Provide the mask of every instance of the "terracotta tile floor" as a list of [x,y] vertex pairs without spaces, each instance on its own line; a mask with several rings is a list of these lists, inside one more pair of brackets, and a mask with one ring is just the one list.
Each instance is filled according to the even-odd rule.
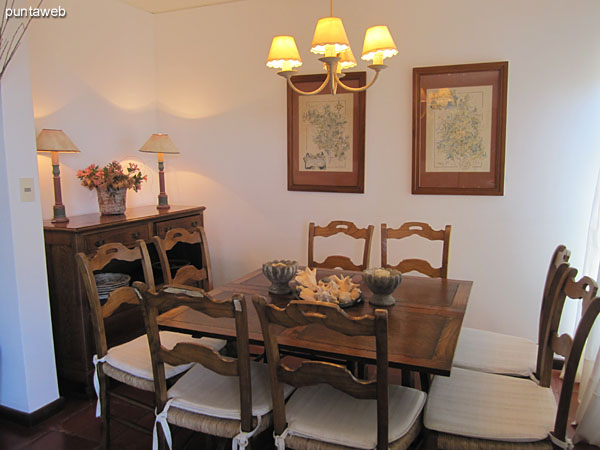
[[[100,439],[101,431],[99,419],[95,419],[95,400],[68,397],[66,404],[60,412],[34,427],[29,428],[0,420],[0,450],[19,450],[23,449],[40,450],[100,450]],[[113,422],[111,433],[111,448],[121,450],[151,450],[151,437]],[[215,441],[208,439],[200,434],[181,429],[173,429],[174,448],[212,449],[217,447]],[[141,425],[150,428],[153,422],[153,413],[120,403],[117,399],[112,401],[113,411],[119,411],[120,415],[135,421]],[[274,449],[271,438],[267,435],[264,440],[255,445],[255,450]],[[553,379],[553,388],[556,394],[560,388],[559,374],[556,370]],[[393,371],[390,381],[400,383],[399,371]],[[580,444],[575,448],[579,450],[598,449],[598,447]],[[151,401],[151,397],[146,396],[147,401]],[[231,448],[230,444],[221,448]],[[128,389],[126,386],[118,389]],[[148,393],[142,393],[143,397]]]

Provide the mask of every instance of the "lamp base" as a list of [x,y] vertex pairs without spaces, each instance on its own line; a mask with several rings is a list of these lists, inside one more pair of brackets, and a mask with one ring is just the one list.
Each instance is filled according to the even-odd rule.
[[67,216],[66,218],[66,213],[65,206],[63,205],[54,205],[53,208],[53,217],[51,221],[51,223],[64,223],[69,222],[69,220]]
[[170,209],[170,205],[168,203],[168,196],[165,194],[163,194],[162,193],[158,195],[158,202],[157,209],[160,210],[166,210]]

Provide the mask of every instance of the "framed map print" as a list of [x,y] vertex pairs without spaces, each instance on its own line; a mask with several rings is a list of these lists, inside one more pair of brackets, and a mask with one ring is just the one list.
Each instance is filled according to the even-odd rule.
[[503,195],[508,66],[508,62],[488,63],[418,68],[413,68],[413,153],[412,194]]
[[[288,190],[297,191],[316,191],[364,193],[365,131],[365,92],[356,93],[347,91],[340,87],[334,96],[328,87],[316,95],[299,95],[287,86],[288,148]],[[314,91],[325,81],[326,74],[314,75],[295,76],[291,78],[295,86],[303,91]],[[350,87],[359,87],[364,85],[366,80],[366,72],[354,72],[345,74],[342,81]]]

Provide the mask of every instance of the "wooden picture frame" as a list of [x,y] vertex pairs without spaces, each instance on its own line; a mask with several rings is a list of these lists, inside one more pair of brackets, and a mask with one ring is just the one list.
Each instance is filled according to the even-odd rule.
[[[288,146],[288,191],[308,191],[364,193],[365,143],[365,108],[366,96],[365,92],[353,93],[339,87],[335,96],[331,95],[329,85],[321,93],[311,96],[299,95],[288,86],[287,91]],[[312,91],[318,88],[325,79],[326,74],[296,76],[292,77],[293,84],[302,91]],[[342,81],[350,87],[364,86],[366,82],[366,72],[350,72],[343,77]]]
[[481,195],[504,195],[504,176],[508,62],[493,62],[489,63],[413,68],[413,139],[412,194]]

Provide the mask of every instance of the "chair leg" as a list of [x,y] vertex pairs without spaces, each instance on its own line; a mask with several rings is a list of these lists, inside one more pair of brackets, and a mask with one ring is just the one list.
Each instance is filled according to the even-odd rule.
[[110,412],[110,404],[108,392],[108,383],[109,381],[103,373],[99,373],[99,397],[101,408],[101,421],[102,431],[101,448],[104,450],[108,450],[110,441],[110,425],[109,427],[110,419],[109,420]]
[[410,387],[414,387],[413,378],[413,372],[407,369],[401,369],[402,386]]
[[423,445],[420,447],[424,450],[438,450],[438,436],[437,432],[425,429],[423,431]]
[[420,376],[421,386],[421,390],[424,392],[428,393],[430,388],[431,380],[430,376],[428,373],[424,372],[419,372]]

